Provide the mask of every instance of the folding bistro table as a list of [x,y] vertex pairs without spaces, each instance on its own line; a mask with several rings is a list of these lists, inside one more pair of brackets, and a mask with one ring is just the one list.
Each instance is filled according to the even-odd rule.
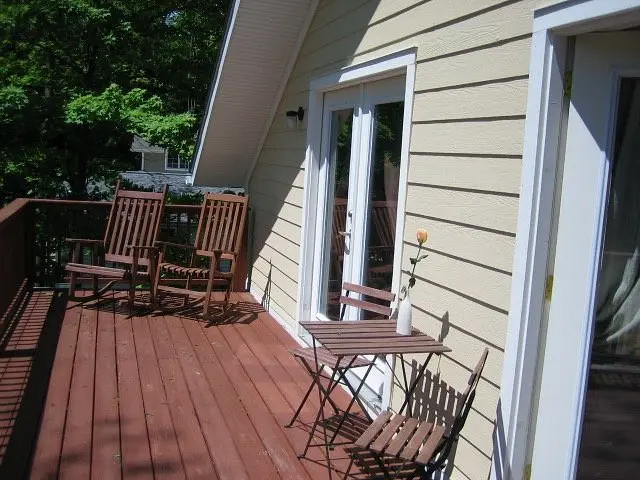
[[[401,359],[403,387],[405,397],[398,413],[409,409],[412,395],[423,376],[433,354],[440,354],[452,351],[440,342],[414,328],[411,335],[400,335],[396,333],[396,320],[362,320],[358,321],[323,321],[301,322],[300,325],[307,330],[313,339],[314,356],[316,364],[316,372],[319,368],[317,352],[318,343],[339,359],[338,365],[346,367],[345,372],[351,365],[340,365],[345,357],[351,357],[351,363],[360,355],[373,355],[375,360],[379,357],[389,355],[398,355]],[[320,406],[302,456],[306,454],[319,422],[323,424],[326,458],[331,478],[329,450],[355,401],[353,397],[344,412],[330,442],[327,436],[324,408],[329,396],[344,374],[336,376],[337,369],[333,369],[327,388],[318,387]],[[414,380],[409,384],[403,355],[412,353],[428,354],[428,358],[419,370]],[[361,380],[356,392],[360,391],[371,371],[370,365]]]

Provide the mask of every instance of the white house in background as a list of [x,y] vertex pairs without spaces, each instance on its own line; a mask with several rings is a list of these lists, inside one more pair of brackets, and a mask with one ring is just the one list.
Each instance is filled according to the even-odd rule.
[[151,144],[135,134],[130,150],[136,154],[136,169],[142,171],[153,172],[188,173],[191,159],[182,158],[176,153],[172,152],[168,149]]
[[[174,194],[205,192],[215,192],[228,190],[227,186],[194,186],[186,181],[190,179],[189,165],[191,160],[184,159],[165,148],[153,145],[136,135],[133,140],[130,150],[136,154],[136,169],[129,171],[121,172],[120,176],[138,186],[146,188],[152,188],[156,191],[160,191],[165,184],[169,185],[170,192]],[[236,188],[231,190],[237,192],[243,189]]]
[[[300,335],[299,321],[333,316],[332,294],[344,279],[398,291],[406,280],[417,227],[429,229],[428,259],[417,266],[418,281],[412,292],[414,325],[452,347],[452,353],[431,366],[450,385],[460,390],[485,345],[491,350],[476,400],[448,471],[452,479],[487,479],[636,478],[640,467],[640,333],[640,290],[638,257],[640,145],[640,0],[271,0],[235,0],[215,76],[190,179],[195,185],[246,187],[254,214],[250,290],[293,335]],[[382,365],[368,387],[371,408],[397,407],[389,370]]]

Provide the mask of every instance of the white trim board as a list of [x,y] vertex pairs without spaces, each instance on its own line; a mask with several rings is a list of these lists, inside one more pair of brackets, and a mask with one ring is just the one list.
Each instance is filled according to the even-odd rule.
[[[404,219],[407,193],[407,183],[411,126],[413,107],[415,76],[416,48],[410,48],[363,63],[347,67],[331,74],[314,79],[310,83],[309,106],[307,114],[307,144],[305,162],[304,196],[302,210],[302,223],[297,300],[297,322],[310,317],[311,305],[314,249],[307,247],[313,244],[316,234],[316,221],[308,221],[311,213],[315,211],[318,196],[319,174],[318,162],[320,161],[321,139],[320,133],[323,119],[323,96],[325,92],[357,84],[403,74],[405,75],[405,102],[398,199],[398,216]],[[386,408],[390,401],[390,388],[392,381],[392,370],[387,369],[384,385],[385,391],[381,407]],[[398,294],[401,272],[401,257],[393,265],[394,284],[391,288]],[[404,220],[396,225],[396,248],[401,248],[404,235]]]
[[539,334],[547,267],[558,150],[562,113],[563,83],[567,36],[603,28],[628,27],[631,10],[634,18],[640,10],[640,0],[570,0],[564,3],[537,10],[534,14],[529,80],[529,92],[526,117],[520,197],[509,314],[500,396],[497,412],[491,478],[495,480],[519,480],[524,477],[530,417],[532,413],[533,389],[538,359]]

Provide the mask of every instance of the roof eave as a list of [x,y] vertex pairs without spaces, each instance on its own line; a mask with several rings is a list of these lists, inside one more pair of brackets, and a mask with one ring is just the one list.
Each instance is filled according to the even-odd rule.
[[198,131],[193,161],[191,163],[190,176],[187,180],[187,183],[194,184],[194,180],[196,175],[203,147],[204,139],[211,117],[214,103],[220,81],[221,72],[225,61],[236,18],[240,0],[233,0],[227,20],[227,24],[225,29],[223,47],[220,52],[216,66],[214,70],[213,79],[209,88],[206,110],[206,114],[202,117]]

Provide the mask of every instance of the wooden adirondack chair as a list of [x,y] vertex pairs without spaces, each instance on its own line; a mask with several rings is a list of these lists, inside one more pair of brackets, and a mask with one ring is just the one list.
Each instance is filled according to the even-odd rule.
[[[229,194],[207,193],[201,209],[195,241],[193,245],[188,245],[165,242],[155,242],[161,248],[160,252],[154,290],[158,294],[162,292],[184,295],[184,303],[180,308],[191,306],[203,301],[203,317],[208,318],[212,293],[214,284],[223,286],[225,290],[224,300],[222,306],[223,313],[228,306],[238,257],[242,244],[248,209],[248,197]],[[190,251],[188,265],[181,265],[167,261],[167,246]],[[168,274],[175,278],[186,279],[186,287],[182,288],[160,284],[161,274]],[[193,290],[192,279],[207,279],[206,291]],[[228,271],[221,271],[221,259],[231,263]],[[156,307],[168,311],[158,303]],[[195,297],[195,301],[189,302],[189,297]],[[204,265],[200,263],[204,259]]]
[[[122,190],[118,181],[104,237],[103,239],[88,239],[70,238],[66,240],[72,244],[71,260],[65,267],[70,274],[69,294],[73,299],[78,275],[87,275],[93,277],[93,295],[81,299],[86,300],[98,297],[111,287],[114,283],[127,280],[129,284],[129,306],[133,307],[136,283],[140,277],[148,277],[151,284],[151,296],[152,302],[154,297],[153,282],[156,256],[153,251],[153,246],[158,237],[168,190],[167,184],[160,193]],[[81,264],[82,248],[85,244],[92,247],[93,264]],[[98,279],[107,279],[108,283],[98,290]],[[105,266],[103,262],[110,262],[115,266]]]
[[385,479],[392,479],[401,474],[404,478],[418,477],[431,479],[435,472],[443,468],[465,423],[476,394],[476,389],[488,355],[486,347],[470,377],[467,387],[459,399],[456,416],[448,427],[397,414],[395,415],[388,411],[381,413],[376,419],[355,442],[355,448],[352,454],[352,459],[343,478],[346,480],[358,452],[369,451],[383,472]]

